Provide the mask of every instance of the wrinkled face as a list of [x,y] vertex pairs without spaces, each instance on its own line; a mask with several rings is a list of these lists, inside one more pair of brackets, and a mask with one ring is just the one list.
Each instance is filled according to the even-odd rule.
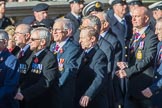
[[123,18],[126,13],[127,5],[125,4],[118,3],[117,5],[116,3],[113,7],[115,14],[116,14],[120,17]]
[[[4,1],[0,1],[0,14],[4,14],[5,12],[5,2]],[[0,17],[2,17],[1,15]]]
[[18,26],[15,31],[14,38],[15,36],[16,45],[21,46],[21,45],[25,45],[26,43],[26,33],[23,32],[21,27],[19,26]]
[[141,10],[137,9],[133,11],[132,14],[132,21],[133,27],[140,29],[145,26],[148,20],[147,21],[146,15],[145,15],[143,10],[139,11]]
[[70,4],[71,8],[71,11],[75,13],[76,14],[80,14],[82,12],[84,5],[83,3],[72,3]]
[[40,22],[41,21],[44,19],[46,19],[48,16],[48,12],[46,11],[42,11],[38,12],[34,12],[34,17],[35,15],[36,20]]
[[157,23],[155,27],[156,28],[155,33],[158,37],[158,40],[161,41],[162,41],[162,23]]
[[161,16],[162,18],[162,10],[154,10],[153,12],[152,10],[153,16],[155,19],[156,20],[160,18]]
[[109,27],[109,22],[108,22],[105,20],[103,15],[102,12],[98,12],[96,15],[100,20],[101,24],[100,33],[106,32],[104,31],[108,29],[107,28]]
[[33,51],[37,51],[39,49],[41,42],[41,40],[37,32],[33,32],[31,35],[30,39],[29,43],[30,41],[30,49]]
[[84,19],[82,22],[81,28],[83,28],[91,25],[88,24],[90,24],[90,20],[88,19]]
[[90,36],[88,36],[88,32],[85,30],[81,30],[80,35],[79,43],[81,44],[82,49],[85,49],[83,50],[88,49],[92,46],[92,40]]
[[53,24],[53,29],[52,33],[53,39],[55,42],[60,42],[64,41],[67,37],[67,29],[66,31],[63,27],[63,23],[61,22],[55,22],[54,26]]

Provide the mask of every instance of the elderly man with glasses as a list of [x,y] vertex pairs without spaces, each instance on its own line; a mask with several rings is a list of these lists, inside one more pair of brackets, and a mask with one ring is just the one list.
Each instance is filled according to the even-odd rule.
[[54,95],[58,95],[57,91],[56,87],[57,88],[58,73],[57,68],[57,61],[56,56],[54,56],[49,50],[48,52],[47,46],[49,46],[51,38],[51,35],[48,29],[47,28],[39,27],[37,28],[32,30],[31,33],[30,42],[29,40],[30,46],[30,50],[32,50],[33,51],[32,56],[28,57],[30,58],[26,61],[28,69],[27,70],[27,74],[25,78],[23,79],[22,83],[23,85],[20,90],[15,97],[15,99],[22,101],[24,104],[25,105],[21,107],[24,108],[59,108],[53,105],[57,104],[54,104],[56,102],[59,106],[59,103],[54,100],[53,99],[58,96],[54,96]]
[[73,31],[72,30],[73,26],[72,22],[68,19],[65,18],[61,19],[61,18],[56,20],[54,25],[53,26],[53,33],[52,33],[54,41],[56,41],[51,45],[50,50],[55,54],[57,54],[58,68],[61,75],[61,76],[59,79],[59,84],[61,95],[62,108],[75,108],[74,105],[75,89],[75,85],[77,73],[77,69],[76,60],[79,56],[79,54],[80,50],[79,45],[75,44],[73,40],[69,37],[71,36]]

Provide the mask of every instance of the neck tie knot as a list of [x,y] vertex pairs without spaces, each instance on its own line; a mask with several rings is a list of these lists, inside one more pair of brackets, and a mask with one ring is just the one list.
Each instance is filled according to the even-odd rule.
[[20,58],[24,56],[24,51],[22,49],[19,53],[18,58]]
[[55,47],[55,51],[58,51],[60,47],[61,46],[57,45]]

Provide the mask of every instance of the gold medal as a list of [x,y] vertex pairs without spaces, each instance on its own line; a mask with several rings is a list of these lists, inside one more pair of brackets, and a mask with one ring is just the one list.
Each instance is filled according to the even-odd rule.
[[59,71],[63,71],[64,70],[63,66],[59,66]]
[[136,59],[139,60],[141,60],[143,55],[142,56],[142,51],[140,50],[138,50],[136,55]]

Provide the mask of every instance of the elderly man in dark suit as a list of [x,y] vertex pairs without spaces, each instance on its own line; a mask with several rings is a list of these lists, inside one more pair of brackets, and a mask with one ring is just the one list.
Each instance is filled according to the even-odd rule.
[[49,108],[53,107],[57,108],[56,106],[52,106],[55,102],[58,104],[57,102],[52,100],[53,98],[52,92],[54,92],[56,95],[58,90],[54,89],[51,90],[51,88],[56,88],[57,86],[58,78],[57,61],[56,56],[54,56],[51,52],[46,49],[49,45],[50,44],[51,36],[49,30],[45,28],[40,27],[40,28],[33,29],[31,32],[30,43],[30,50],[34,51],[33,52],[32,56],[26,61],[28,69],[27,70],[27,74],[26,78],[22,81],[23,85],[18,93],[16,94],[15,99],[22,101],[25,105],[21,108],[43,108],[47,107]]
[[59,79],[59,83],[61,102],[62,108],[75,108],[74,105],[75,87],[76,78],[77,72],[77,65],[76,61],[79,55],[80,49],[79,44],[75,44],[73,40],[69,37],[72,35],[72,30],[73,24],[69,19],[63,18],[61,18],[56,20],[54,25],[53,26],[53,38],[55,42],[50,46],[50,50],[55,54],[57,54],[58,66],[60,68],[58,68],[61,75],[61,76]]
[[106,91],[107,75],[107,60],[106,56],[102,50],[101,50],[97,44],[97,42],[99,34],[97,30],[92,27],[86,27],[82,29],[80,35],[80,39],[79,41],[84,51],[78,60],[79,67],[79,71],[77,79],[76,103],[76,107],[74,108],[79,108],[83,107],[90,108],[106,108],[108,107]]
[[[111,85],[114,85],[112,88],[113,89],[109,89],[112,87],[109,85],[108,87],[109,95],[108,94],[109,98],[108,97],[110,104],[108,105],[112,105],[109,107],[113,107],[115,104],[115,100],[117,99],[114,99],[118,96],[116,94],[118,94],[120,89],[120,79],[117,77],[113,75],[115,75],[115,71],[118,69],[117,66],[117,62],[121,61],[122,59],[122,49],[121,51],[122,47],[121,44],[114,33],[112,31],[109,25],[108,16],[107,18],[107,13],[105,12],[99,12],[95,15],[100,19],[101,23],[100,36],[102,37],[112,45],[114,49],[114,59],[112,72],[108,75],[110,76],[109,78],[110,80],[109,81]],[[115,94],[113,94],[114,92]],[[112,84],[111,83],[112,81]]]
[[[26,24],[20,24],[16,27],[14,36],[15,38],[16,44],[19,48],[19,49],[16,53],[15,51],[15,55],[18,59],[20,63],[19,67],[20,77],[19,84],[19,88],[20,90],[23,86],[23,82],[25,79],[27,75],[27,71],[29,67],[28,67],[26,62],[32,54],[32,51],[30,50],[29,41],[30,37],[30,33],[32,29],[30,25]],[[21,108],[23,104],[20,100],[20,106]]]
[[157,34],[159,42],[157,46],[157,52],[155,60],[154,68],[154,72],[155,76],[154,79],[154,83],[142,91],[143,95],[148,98],[150,98],[151,97],[153,101],[153,106],[157,108],[160,108],[162,106],[162,102],[158,100],[162,100],[162,90],[161,92],[162,84],[162,18],[161,18],[157,20],[156,27],[155,26],[156,30],[155,33]]
[[140,92],[144,89],[152,84],[153,76],[153,62],[151,61],[154,61],[156,53],[156,47],[158,42],[157,38],[155,34],[150,28],[149,23],[150,15],[148,10],[144,7],[138,7],[140,8],[136,8],[132,13],[132,19],[133,27],[135,27],[137,31],[136,30],[137,33],[132,37],[132,41],[130,43],[130,48],[129,46],[130,52],[130,56],[129,54],[130,60],[128,63],[128,66],[127,64],[123,62],[119,62],[118,65],[120,69],[116,73],[117,76],[121,78],[127,77],[128,79],[128,90],[126,95],[125,104],[124,108],[152,108],[150,99],[147,98]]

